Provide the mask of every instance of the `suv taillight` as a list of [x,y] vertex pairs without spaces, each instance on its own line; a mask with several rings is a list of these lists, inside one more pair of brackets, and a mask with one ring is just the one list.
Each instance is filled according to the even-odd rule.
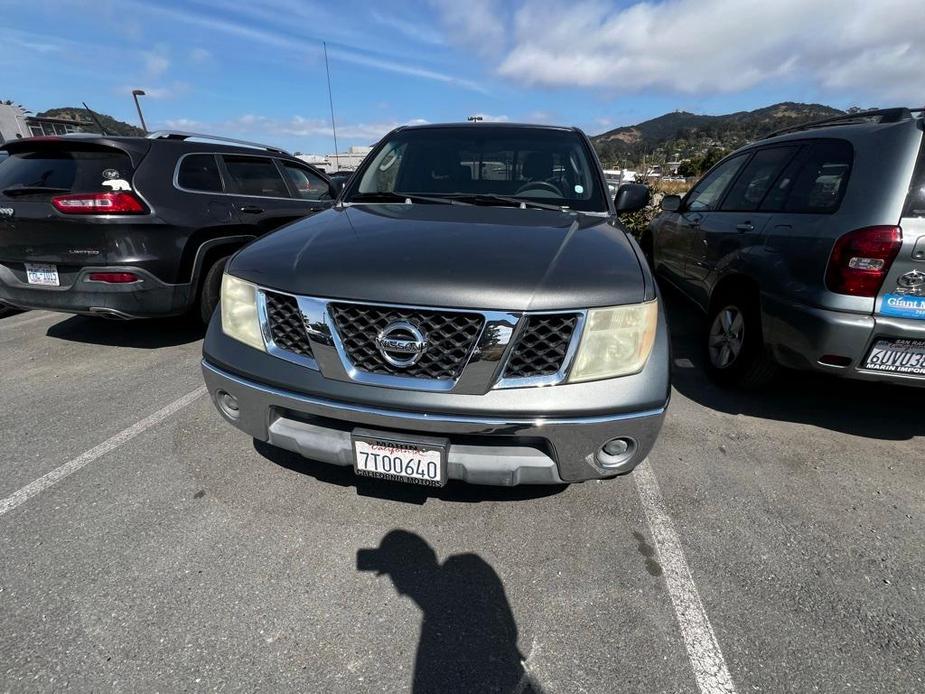
[[882,283],[902,245],[902,232],[899,226],[873,226],[855,230],[844,235],[836,241],[829,260],[826,275],[826,284],[831,291],[843,294],[867,297],[876,297]]
[[58,211],[64,214],[147,214],[147,208],[134,194],[127,192],[109,192],[110,193],[75,194],[53,197],[50,201]]

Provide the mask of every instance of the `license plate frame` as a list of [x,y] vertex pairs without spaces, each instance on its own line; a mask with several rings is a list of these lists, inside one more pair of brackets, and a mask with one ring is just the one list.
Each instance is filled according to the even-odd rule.
[[48,263],[24,263],[26,273],[27,283],[34,286],[47,286],[60,287],[60,280],[57,265]]
[[885,337],[876,337],[863,361],[862,370],[909,376],[925,377],[925,339]]
[[[359,476],[427,487],[444,487],[447,481],[447,456],[450,442],[445,438],[408,435],[362,429],[356,429],[351,434],[351,444],[354,473]],[[394,472],[395,458],[400,459],[402,472]],[[436,478],[428,477],[428,463],[432,463]],[[413,474],[404,474],[408,464],[412,464]]]

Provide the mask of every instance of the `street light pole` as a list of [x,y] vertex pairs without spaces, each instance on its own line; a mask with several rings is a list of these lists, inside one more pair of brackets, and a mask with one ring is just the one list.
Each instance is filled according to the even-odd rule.
[[148,132],[144,118],[142,112],[138,98],[140,96],[144,96],[146,95],[145,91],[138,89],[134,89],[132,93],[143,131],[147,134]]

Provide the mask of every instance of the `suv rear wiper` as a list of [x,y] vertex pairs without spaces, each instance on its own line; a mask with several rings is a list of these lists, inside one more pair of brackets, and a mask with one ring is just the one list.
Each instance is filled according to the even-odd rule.
[[393,202],[404,203],[409,202],[413,203],[417,202],[441,204],[467,204],[448,197],[441,197],[421,195],[410,193],[389,192],[385,191],[381,192],[377,192],[357,193],[343,202]]
[[34,186],[24,186],[20,185],[7,188],[1,191],[4,195],[12,197],[14,196],[35,194],[48,193],[68,193],[71,189],[58,187]]
[[567,207],[545,203],[535,202],[531,200],[515,197],[496,194],[469,194],[455,193],[445,196],[450,199],[478,205],[504,205],[528,208],[546,209],[560,212],[567,211]]

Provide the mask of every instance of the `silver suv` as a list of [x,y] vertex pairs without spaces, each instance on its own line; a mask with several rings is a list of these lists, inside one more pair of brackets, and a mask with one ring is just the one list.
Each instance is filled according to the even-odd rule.
[[846,377],[925,385],[925,152],[922,109],[893,108],[848,115],[779,132],[739,150],[718,163],[685,197],[667,196],[643,243],[651,251],[654,270],[707,312],[709,328],[704,338],[709,371],[720,381],[755,387],[772,379],[777,366],[823,371]]

